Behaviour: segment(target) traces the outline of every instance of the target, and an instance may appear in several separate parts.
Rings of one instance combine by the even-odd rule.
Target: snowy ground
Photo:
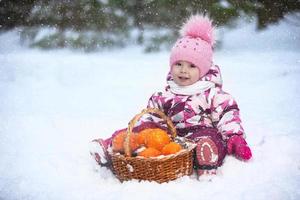
[[[128,121],[145,106],[150,95],[155,91],[164,87],[166,74],[168,70],[168,51],[152,54],[143,54],[138,48],[134,47],[108,52],[85,54],[63,50],[55,51],[44,51],[28,49],[17,44],[17,31],[0,35],[0,199],[32,199],[36,200],[47,199],[55,200],[66,199],[166,199],[199,199],[203,200],[224,199],[254,199],[258,200],[269,199],[300,199],[300,103],[300,28],[283,23],[260,33],[254,32],[254,25],[246,25],[233,31],[224,30],[223,48],[215,53],[215,60],[222,68],[225,89],[235,97],[239,104],[248,142],[252,148],[254,156],[250,162],[246,163],[237,160],[232,157],[227,157],[219,175],[212,182],[198,181],[193,177],[185,177],[169,183],[162,184],[135,181],[120,183],[107,169],[95,167],[88,153],[88,142],[93,138],[109,136],[115,129],[125,127]]]

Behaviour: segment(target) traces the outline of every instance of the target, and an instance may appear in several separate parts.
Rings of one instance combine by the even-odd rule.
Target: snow
[[[224,82],[224,89],[232,94],[239,104],[248,142],[253,151],[254,158],[246,163],[228,155],[218,175],[210,181],[199,181],[194,177],[184,177],[168,183],[143,182],[133,181],[121,183],[107,169],[97,167],[89,156],[88,147],[90,140],[100,137],[107,137],[116,129],[125,127],[130,119],[144,108],[150,95],[155,91],[164,88],[166,75],[168,71],[168,52],[144,54],[139,47],[129,47],[125,49],[84,54],[67,50],[59,50],[45,51],[27,48],[18,44],[18,30],[0,34],[0,191],[0,199],[108,199],[191,199],[242,199],[246,200],[251,199],[300,199],[300,129],[299,125],[300,113],[300,91],[299,87],[300,73],[300,28],[283,21],[279,24],[270,26],[266,31],[255,32],[255,24],[241,24],[234,30],[222,29],[223,39],[222,48],[215,53],[215,62],[221,66]]]

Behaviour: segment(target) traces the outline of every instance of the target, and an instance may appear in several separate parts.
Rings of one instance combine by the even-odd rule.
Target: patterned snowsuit
[[[164,92],[157,92],[152,95],[148,103],[148,107],[161,109],[169,117],[170,117],[177,130],[177,135],[197,141],[199,137],[208,136],[216,143],[219,153],[218,165],[220,166],[227,152],[226,143],[229,138],[234,135],[244,135],[244,131],[241,122],[238,105],[231,95],[222,90],[222,80],[219,67],[215,65],[211,67],[209,71],[205,76],[201,78],[201,81],[206,81],[214,83],[209,88],[204,91],[190,95],[180,95],[172,93],[168,84]],[[153,121],[157,123],[161,123],[154,116],[146,118],[146,121]],[[171,75],[168,75],[167,80],[172,81]]]

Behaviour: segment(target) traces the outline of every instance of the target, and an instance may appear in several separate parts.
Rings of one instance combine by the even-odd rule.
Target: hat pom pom
[[[183,25],[181,29],[181,35],[183,36],[187,36],[191,37],[196,38],[198,37],[207,42],[211,45],[214,45],[215,41],[214,39],[213,32],[214,28],[213,27],[212,22],[207,16],[195,15],[193,16],[191,16]]]

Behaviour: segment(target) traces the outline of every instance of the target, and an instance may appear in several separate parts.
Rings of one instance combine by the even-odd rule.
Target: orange
[[[126,136],[126,131],[122,131],[113,138],[112,143],[112,147],[114,152],[119,152],[123,153],[124,151],[124,143]],[[136,150],[138,147],[139,146],[136,141],[136,137],[135,134],[131,134],[130,137],[130,147],[132,151]]]
[[[163,130],[159,128],[156,128],[154,129],[146,135],[145,142],[147,147],[151,147],[156,149],[160,151],[161,151],[164,146],[169,143],[170,143],[170,138],[166,131]]]
[[[154,148],[150,148],[152,147],[148,148],[147,148],[139,153],[138,152],[138,156],[142,156],[147,158],[151,157],[155,157],[161,155],[161,152],[158,150]]]
[[[162,150],[162,154],[165,155],[174,154],[178,152],[182,149],[181,145],[178,145],[180,144],[174,142],[170,142],[170,143],[164,146]]]
[[[141,145],[145,145],[147,135],[154,130],[150,128],[146,128],[148,129],[145,129],[139,132],[136,137],[137,141],[138,144]]]

